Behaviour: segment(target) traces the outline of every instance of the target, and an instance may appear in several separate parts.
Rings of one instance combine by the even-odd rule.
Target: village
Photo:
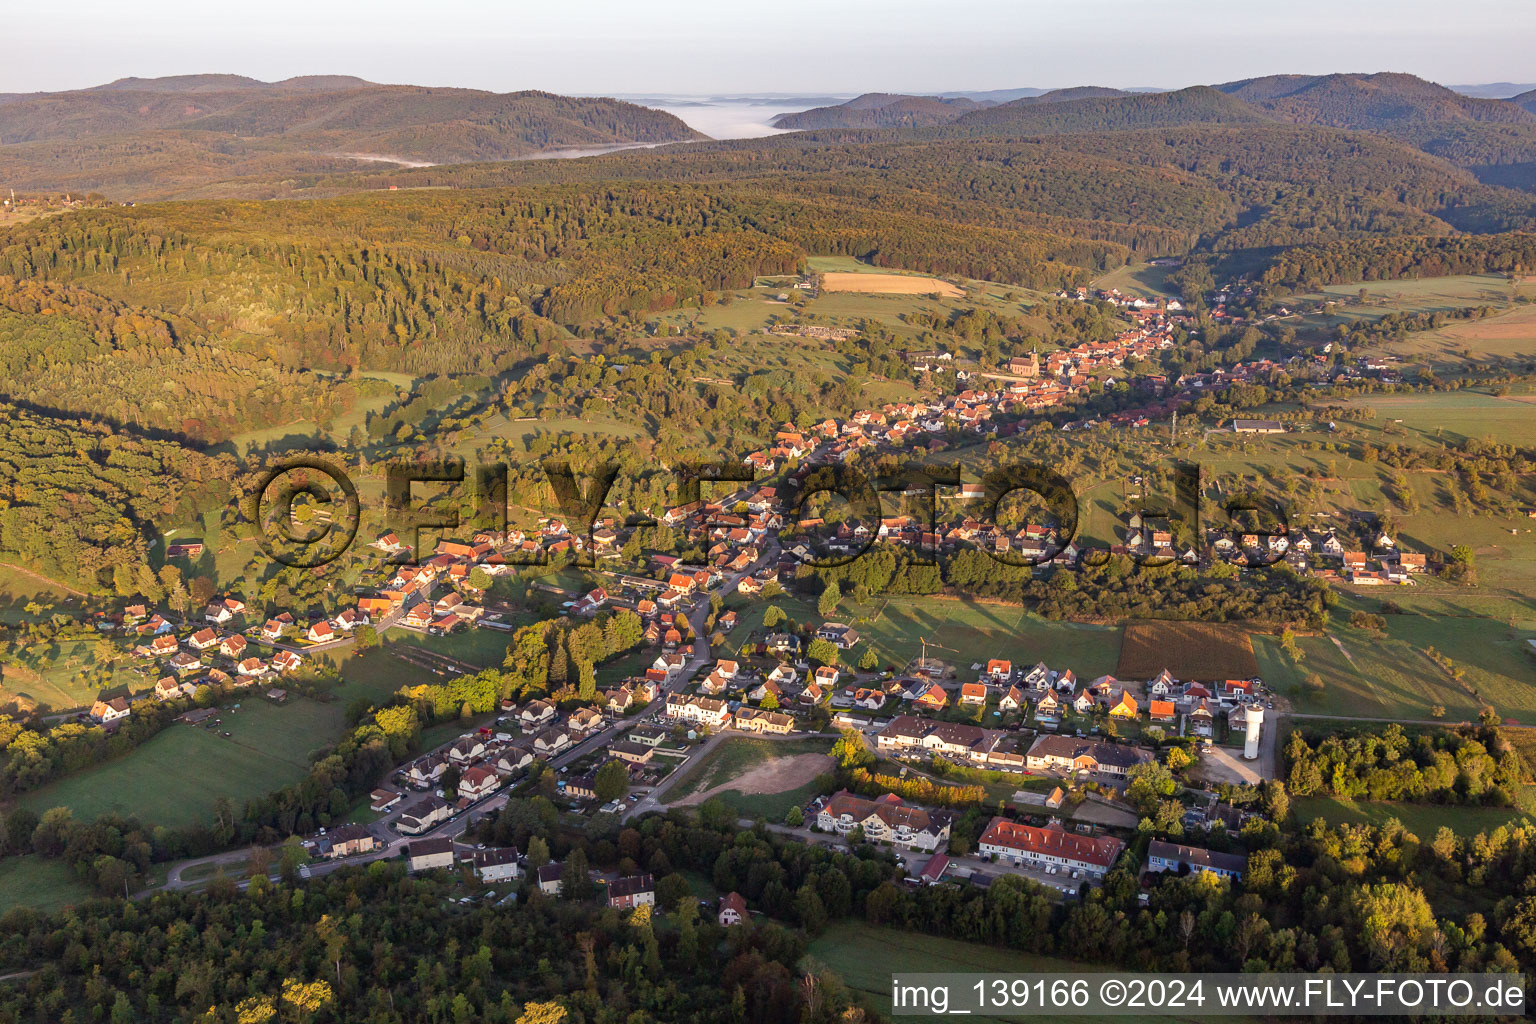
[[[807,639],[846,649],[859,639],[852,627],[829,620],[800,635],[765,633],[743,645],[744,657],[661,652],[644,673],[598,694],[595,702],[504,701],[494,721],[397,767],[371,797],[372,824],[338,826],[306,840],[319,872],[345,861],[403,854],[413,871],[461,865],[486,886],[518,877],[531,866],[513,850],[487,849],[464,838],[475,822],[493,814],[514,793],[544,792],[574,813],[631,817],[666,806],[662,798],[687,766],[730,737],[857,736],[883,764],[923,773],[939,762],[1016,777],[1022,783],[1006,814],[994,816],[974,848],[960,855],[947,849],[955,810],[912,802],[895,795],[822,794],[780,829],[814,842],[881,843],[901,852],[913,885],[960,877],[983,884],[998,871],[1021,873],[1066,896],[1104,877],[1127,846],[1113,831],[1134,826],[1137,815],[1121,802],[1137,772],[1178,750],[1219,765],[1209,778],[1254,783],[1274,773],[1273,726],[1264,727],[1275,700],[1259,679],[1179,680],[1167,669],[1146,680],[1079,679],[1071,669],[993,659],[961,669],[935,659],[920,659],[898,674],[815,664],[804,655]],[[1154,842],[1148,872],[1204,870],[1241,877],[1241,856],[1198,847]],[[1238,830],[1248,814],[1222,805],[1210,793],[1187,814],[1189,827]],[[610,899],[655,900],[653,879],[641,875],[598,879]],[[541,892],[559,892],[561,864],[532,865]],[[1091,800],[1086,818],[1067,823],[1063,803]],[[1048,789],[1021,786],[1032,776],[1052,784]],[[1220,765],[1249,767],[1228,775]]]

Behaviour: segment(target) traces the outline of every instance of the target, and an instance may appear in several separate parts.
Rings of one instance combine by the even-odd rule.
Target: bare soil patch
[[[809,753],[768,759],[754,764],[738,775],[721,781],[709,788],[689,794],[676,802],[673,806],[697,805],[722,792],[733,791],[749,796],[783,793],[809,784],[831,767],[832,759],[826,754]]]
[[[964,290],[937,278],[893,274],[831,272],[820,275],[820,288],[828,292],[854,292],[880,294],[909,295],[937,294],[949,298],[964,297]]]
[[[1223,624],[1171,621],[1146,621],[1127,624],[1116,674],[1121,680],[1143,680],[1153,678],[1165,668],[1180,680],[1213,681],[1258,677],[1258,667],[1250,636],[1240,628]]]

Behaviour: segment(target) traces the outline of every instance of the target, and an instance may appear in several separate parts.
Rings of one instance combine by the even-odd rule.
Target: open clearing
[[[91,890],[63,860],[30,855],[0,859],[0,915],[16,907],[26,907],[46,913],[54,913],[85,901],[94,895]]]
[[[22,796],[19,803],[39,814],[52,807],[69,806],[78,820],[91,820],[108,813],[131,815],[148,824],[181,825],[211,818],[216,800],[222,796],[231,799],[238,810],[247,801],[305,777],[313,753],[338,739],[345,721],[341,704],[321,704],[299,697],[280,707],[258,699],[245,699],[238,711],[222,710],[219,730],[174,724],[129,754]]]
[[[1143,263],[1120,267],[1095,279],[1091,284],[1095,289],[1117,290],[1124,294],[1149,298],[1176,298],[1180,292],[1169,283],[1168,277],[1178,268],[1174,264],[1158,265]]]
[[[1385,351],[1407,358],[1414,357],[1426,359],[1434,366],[1461,364],[1468,357],[1475,359],[1529,359],[1536,355],[1536,307],[1520,306],[1508,311],[1477,321],[1458,321],[1430,331],[1412,333],[1400,341],[1392,341],[1380,346]]]
[[[1519,396],[1496,396],[1472,390],[1428,394],[1398,395],[1369,395],[1350,398],[1338,403],[1347,408],[1369,408],[1376,418],[1361,425],[1380,429],[1383,443],[1403,443],[1416,440],[1427,445],[1466,439],[1487,439],[1509,444],[1530,445],[1536,442],[1536,408]],[[1536,320],[1532,321],[1530,350],[1536,355]]]
[[[1530,819],[1520,808],[1475,807],[1360,801],[1344,798],[1319,796],[1294,799],[1291,806],[1294,820],[1304,823],[1320,817],[1331,825],[1368,823],[1378,825],[1395,818],[1424,842],[1431,841],[1442,826],[1465,837]]]
[[[858,292],[880,294],[911,295],[937,294],[944,297],[955,298],[962,297],[965,292],[950,283],[934,278],[900,274],[831,272],[820,275],[821,289],[828,292]]]
[[[964,666],[993,658],[1005,658],[1022,665],[1043,661],[1057,669],[1070,668],[1081,677],[1091,678],[1113,671],[1121,649],[1120,627],[1053,621],[1033,615],[1018,606],[934,597],[921,598],[892,598],[882,603],[872,621],[844,617],[841,609],[835,618],[853,623],[868,643],[876,649],[883,662],[901,665],[922,654],[922,640],[926,638],[930,656]]]

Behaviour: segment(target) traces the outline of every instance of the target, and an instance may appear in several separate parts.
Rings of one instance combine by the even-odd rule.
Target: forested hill
[[[860,96],[841,105],[820,107],[780,116],[773,121],[773,127],[800,130],[906,128],[931,127],[950,123],[973,111],[986,110],[998,105],[997,101],[953,96],[921,96],[870,93]],[[1088,99],[1103,99],[1127,96],[1123,91],[1103,87],[1082,86],[1053,90],[1008,101],[1006,107],[1019,108]]]
[[[1536,115],[1509,101],[1469,97],[1408,74],[1383,73],[1369,75],[1337,74],[1322,76],[1277,75],[1216,85],[1217,90],[1258,106],[1277,118],[1286,121],[1382,131],[1389,131],[1410,123],[1468,121],[1513,124],[1536,124]]]
[[[1209,87],[1198,86],[1174,92],[1086,98],[1041,103],[1036,96],[969,113],[955,122],[956,127],[985,130],[998,128],[1041,133],[1067,133],[1175,126],[1196,123],[1261,123],[1273,119],[1257,108]]]
[[[970,111],[983,109],[984,105],[970,99],[889,94],[865,94],[840,105],[819,107],[795,113],[782,114],[772,122],[774,127],[784,129],[924,127],[947,123]]]
[[[1354,235],[1526,230],[1536,226],[1536,197],[1479,183],[1474,175],[1401,142],[1370,133],[1262,122],[1026,136],[975,131],[958,124],[907,132],[807,132],[762,139],[619,153],[585,160],[443,167],[362,173],[344,182],[345,188],[467,187],[624,179],[705,182],[750,181],[803,194],[858,195],[864,204],[891,210],[933,211],[983,224],[1000,216],[1050,232],[1126,244],[1145,256],[1184,252],[1203,235],[1213,248],[1236,249],[1319,242]]]
[[[96,89],[0,97],[0,178],[16,188],[98,190],[122,199],[184,194],[210,182],[344,170],[370,162],[435,163],[513,159],[552,150],[685,141],[703,138],[673,115],[613,99],[565,97],[542,92],[496,93],[473,90],[375,84],[335,77],[299,79],[269,84],[222,76],[198,76],[166,82],[131,80]]]
[[[707,294],[748,287],[756,276],[796,273],[809,253],[867,256],[891,266],[1055,289],[1080,283],[1132,257],[1124,243],[1048,232],[1030,218],[944,208],[888,210],[825,195],[779,194],[754,185],[602,184],[492,190],[430,190],[263,204],[232,202],[165,203],[78,211],[0,232],[0,398],[206,442],[218,442],[251,427],[340,415],[355,401],[349,370],[383,370],[422,375],[504,374],[561,347],[568,331],[701,302]]]

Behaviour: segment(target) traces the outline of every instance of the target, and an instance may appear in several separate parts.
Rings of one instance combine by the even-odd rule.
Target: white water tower
[[[1264,716],[1264,709],[1255,701],[1247,705],[1245,709],[1246,735],[1244,751],[1244,759],[1253,760],[1259,758],[1259,739]]]

